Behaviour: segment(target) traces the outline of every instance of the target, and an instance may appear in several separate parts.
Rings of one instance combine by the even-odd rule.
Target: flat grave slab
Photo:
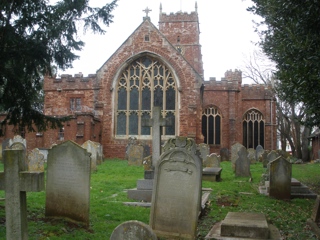
[[[214,182],[217,181],[221,181],[221,176],[222,168],[211,167],[207,167],[203,169],[202,174],[202,180],[206,181],[210,181]]]

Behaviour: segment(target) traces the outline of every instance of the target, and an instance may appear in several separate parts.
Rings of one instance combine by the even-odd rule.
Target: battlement
[[[174,13],[171,12],[170,14],[162,13],[161,11],[159,19],[159,23],[172,22],[190,21],[198,21],[198,16],[197,12],[192,12],[190,13],[184,12],[178,11],[180,12]]]
[[[257,98],[273,97],[273,92],[272,87],[271,85],[259,84],[245,84],[241,86],[241,91],[244,97],[245,96],[253,96],[253,95]]]
[[[52,78],[54,81],[55,82],[60,82],[64,81],[69,82],[74,82],[78,81],[83,82],[88,82],[88,81],[96,78],[96,74],[90,74],[86,77],[85,78],[81,72],[77,74],[74,74],[74,76],[73,76],[69,74],[62,74],[61,76]]]

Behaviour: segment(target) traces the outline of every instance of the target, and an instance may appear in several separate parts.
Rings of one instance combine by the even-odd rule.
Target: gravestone
[[[86,149],[91,155],[90,154],[91,162],[91,171],[96,171],[97,169],[97,158],[98,153],[97,144],[94,142],[90,140],[88,140],[81,145],[84,149]]]
[[[38,148],[36,148],[29,152],[27,157],[28,171],[39,171],[43,172],[44,170],[44,155],[40,152]]]
[[[40,152],[44,155],[44,162],[47,162],[48,149],[46,148],[38,148]]]
[[[213,153],[208,156],[207,156],[205,161],[203,161],[203,167],[216,168],[220,168],[220,157],[216,155],[218,154]]]
[[[150,119],[142,119],[142,126],[147,127],[152,127],[152,163],[153,167],[155,167],[158,160],[159,160],[161,153],[161,127],[166,126],[173,126],[172,119],[170,119],[162,118],[161,113],[161,107],[157,106],[154,106],[153,109],[152,114],[152,118]]]
[[[9,148],[13,149],[10,147],[15,143],[20,143],[25,146],[24,147],[26,150],[27,146],[26,139],[22,138],[20,135],[16,135],[15,137],[14,135],[14,138],[9,140]]]
[[[267,150],[265,150],[261,156],[263,167],[263,168],[267,168],[268,162],[269,164],[268,158],[268,154],[271,152]]]
[[[150,218],[150,225],[158,237],[171,237],[178,236],[184,239],[194,239],[196,235],[198,216],[201,206],[201,180],[202,164],[200,159],[196,154],[196,145],[193,139],[182,137],[168,139],[167,144],[166,151],[162,154],[155,169],[155,178],[154,189],[152,195],[152,200]]]
[[[128,221],[121,224],[117,226],[114,230],[111,235],[110,240],[157,240],[157,236],[156,235],[148,225],[142,222],[133,220],[132,221]]]
[[[239,149],[238,154],[238,159],[236,160],[235,167],[235,176],[238,177],[251,177],[250,166],[250,159],[248,158],[248,154],[246,148],[243,146]]]
[[[79,145],[71,141],[67,141],[55,146],[50,149],[48,154],[47,169],[46,201],[45,214],[48,217],[62,217],[71,219],[71,220],[83,223],[88,227],[89,223],[90,183],[91,163],[90,154],[83,148]]]
[[[229,161],[230,159],[230,153],[229,149],[225,148],[221,148],[220,151],[221,162],[224,161]]]
[[[318,195],[315,202],[312,212],[311,217],[312,221],[317,222],[319,222],[320,218],[320,196]]]
[[[269,184],[269,196],[273,197],[280,200],[289,200],[291,197],[291,183],[292,165],[286,159],[282,157],[279,157],[271,162],[270,161]]]
[[[256,152],[253,148],[249,148],[247,149],[248,155],[249,156],[247,156],[250,161],[251,165],[252,164],[256,163]]]
[[[44,190],[44,172],[28,172],[25,162],[24,150],[9,150],[7,149],[3,151],[4,168],[4,172],[0,173],[0,190],[5,190],[5,195],[6,235],[6,239],[11,240],[19,239],[24,240],[28,239],[27,220],[27,199],[26,192],[38,192]]]
[[[259,144],[256,148],[256,157],[255,155],[256,161],[257,161],[261,162],[262,160],[262,155],[264,152],[264,150],[262,146],[260,145]]]
[[[130,136],[128,139],[128,144],[127,142],[126,150],[125,159],[129,160],[128,159],[128,157],[129,151],[132,145],[136,145],[137,143],[137,138],[135,137]]]
[[[197,151],[199,156],[202,161],[202,162],[204,165],[204,161],[205,163],[208,156],[209,154],[210,156],[210,149],[209,145],[204,143],[201,143],[197,145]]]
[[[240,148],[244,147],[243,145],[239,143],[236,143],[232,145],[231,148],[231,164],[234,171],[235,171],[235,165],[236,161],[238,158],[238,153],[240,149]]]
[[[144,157],[144,147],[142,145],[138,144],[136,145],[131,145],[131,146],[128,153],[128,165],[133,165],[142,166]]]
[[[98,165],[102,164],[103,160],[103,155],[104,157],[103,152],[103,147],[100,143],[96,142],[95,142],[97,146],[97,163]]]
[[[24,169],[28,169],[28,165],[26,155],[26,146],[21,142],[16,142],[12,143],[9,147],[9,149],[16,150],[22,150],[23,157],[24,161]]]

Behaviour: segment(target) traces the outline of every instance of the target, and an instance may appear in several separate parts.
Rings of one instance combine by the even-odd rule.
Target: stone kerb
[[[45,215],[48,217],[61,217],[82,223],[88,227],[89,225],[90,189],[91,164],[90,153],[79,145],[71,141],[67,141],[63,143],[55,146],[49,149],[47,164],[46,204],[45,209]]]
[[[196,235],[198,216],[201,205],[201,178],[202,166],[201,161],[196,154],[196,146],[193,139],[182,137],[176,137],[168,140],[164,148],[166,150],[161,156],[156,166],[155,171],[154,187],[152,195],[152,200],[150,218],[150,225],[158,237],[179,237],[185,239],[194,239]]]

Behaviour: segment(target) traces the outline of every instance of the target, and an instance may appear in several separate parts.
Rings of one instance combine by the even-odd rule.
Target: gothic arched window
[[[162,135],[175,135],[175,119],[177,104],[177,93],[175,80],[172,73],[167,66],[157,59],[153,58],[149,56],[145,56],[137,59],[130,64],[120,75],[117,84],[115,115],[115,132],[118,137],[126,137],[131,136],[144,137],[149,138],[151,133],[150,127],[142,126],[142,119],[148,119],[152,118],[152,112],[153,106],[159,106],[162,108],[161,115],[164,118],[172,118],[173,126],[167,127],[162,127]]]
[[[255,149],[260,144],[263,148],[264,146],[264,128],[265,124],[264,121],[263,116],[259,111],[255,110],[250,110],[244,115],[243,122],[243,145],[247,148],[253,148]]]
[[[204,143],[209,144],[220,145],[221,143],[221,114],[219,110],[215,107],[212,106],[205,109],[204,110],[202,114],[202,133],[204,137]]]

